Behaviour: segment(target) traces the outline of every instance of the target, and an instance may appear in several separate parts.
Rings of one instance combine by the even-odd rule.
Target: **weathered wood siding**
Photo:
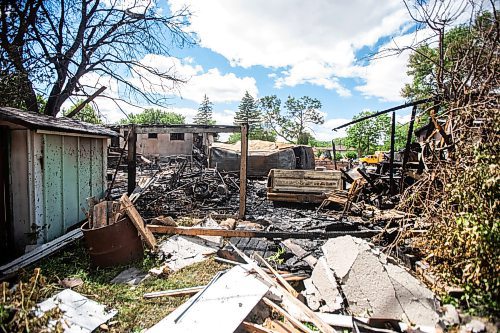
[[[106,179],[106,139],[75,136],[69,136],[42,134],[43,138],[43,165],[40,171],[43,175],[44,219],[36,224],[43,227],[43,242],[49,241],[65,233],[67,229],[86,218],[82,210],[87,208],[86,198],[91,196],[102,197],[105,191]]]

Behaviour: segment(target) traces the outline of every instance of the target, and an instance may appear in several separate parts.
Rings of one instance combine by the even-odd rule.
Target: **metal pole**
[[[333,129],[335,131],[337,130],[351,125],[383,114],[402,109],[412,106],[414,106],[429,102],[433,100],[434,99],[430,98],[428,99],[424,99],[408,103],[377,112],[373,114],[360,118],[354,120],[348,123],[342,125]]]

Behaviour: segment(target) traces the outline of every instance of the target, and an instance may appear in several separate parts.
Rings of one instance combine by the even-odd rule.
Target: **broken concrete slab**
[[[165,262],[168,268],[175,271],[192,264],[205,260],[207,256],[216,253],[219,248],[218,244],[196,237],[175,235],[162,242],[159,246],[159,251],[163,254],[166,259]]]
[[[328,240],[322,248],[328,265],[342,282],[341,288],[348,302],[349,308],[353,315],[368,317],[368,316],[392,318],[415,324],[433,326],[438,320],[433,293],[424,286],[408,272],[400,267],[387,262],[387,257],[376,250],[372,249],[368,243],[363,240],[348,236]]]
[[[318,311],[321,305],[321,301],[322,301],[319,295],[319,291],[318,290],[313,283],[311,278],[304,280],[303,283],[305,288],[301,293],[305,298],[306,299],[306,303],[310,309],[314,311]]]
[[[110,282],[116,284],[121,284],[138,285],[148,277],[148,274],[134,267],[132,267],[125,270],[120,273],[114,278]]]
[[[326,259],[323,257],[318,260],[316,265],[313,270],[311,277],[312,282],[319,292],[319,296],[322,301],[322,305],[319,310],[322,312],[334,312],[342,308],[342,298],[338,290],[338,286],[333,273],[328,266]]]
[[[358,244],[354,242],[354,237],[337,237],[326,242],[322,247],[323,252],[325,256],[327,262],[330,268],[333,269],[337,277],[343,281],[349,272],[358,255]],[[340,251],[337,249],[343,249]]]
[[[405,313],[408,322],[431,326],[435,324],[439,319],[439,314],[435,311],[436,307],[436,303],[434,299],[434,294],[414,277],[401,267],[389,263],[384,267],[394,287],[396,294],[396,296]]]
[[[338,290],[338,286],[332,271],[330,269],[324,257],[321,257],[318,261],[313,270],[311,277],[304,281],[305,290],[301,293],[305,296],[308,306],[314,311],[334,313],[342,308],[342,298]]]
[[[117,310],[107,310],[107,307],[87,298],[80,294],[70,289],[66,289],[39,304],[37,308],[37,315],[40,315],[58,306],[63,313],[62,318],[58,319],[66,333],[88,333],[92,332],[103,323],[107,321],[117,314]],[[55,327],[57,321],[54,321],[49,324]]]

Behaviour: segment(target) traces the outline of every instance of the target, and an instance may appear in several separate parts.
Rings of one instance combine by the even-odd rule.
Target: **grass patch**
[[[161,264],[158,258],[153,254],[147,251],[143,260],[126,266],[120,266],[109,268],[92,268],[89,257],[82,240],[69,247],[65,250],[51,257],[45,259],[38,264],[46,281],[44,297],[48,297],[64,289],[58,285],[58,281],[70,277],[78,277],[85,281],[83,285],[73,288],[73,290],[100,303],[118,310],[118,314],[110,320],[109,332],[139,332],[155,324],[189,298],[188,296],[182,297],[164,297],[153,299],[143,299],[143,293],[198,286],[206,284],[219,271],[229,267],[210,258],[203,262],[192,265],[178,271],[167,277],[150,277],[136,287],[123,284],[111,284],[110,281],[123,270],[133,266],[145,271]],[[33,269],[31,268],[20,274],[20,279],[28,279]]]

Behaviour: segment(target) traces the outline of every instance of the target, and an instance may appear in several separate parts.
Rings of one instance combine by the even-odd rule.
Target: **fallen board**
[[[325,194],[298,193],[286,193],[282,192],[278,193],[268,192],[267,195],[267,199],[271,201],[295,202],[300,203],[321,203],[327,198]]]
[[[0,267],[0,280],[5,278],[15,273],[19,270],[32,264],[43,258],[48,256],[59,250],[69,244],[83,237],[83,234],[80,228],[79,228],[72,231],[49,242],[44,244],[30,252],[27,253],[9,263],[6,264]]]
[[[137,229],[144,240],[147,246],[151,249],[156,249],[156,240],[151,231],[146,228],[144,222],[142,218],[127,195],[124,193],[120,200],[123,205],[126,212],[129,217],[134,225]]]
[[[341,171],[326,171],[304,170],[288,170],[274,169],[269,172],[268,179],[268,192],[310,193],[324,193],[333,190],[342,190]]]
[[[267,232],[261,231],[239,230],[212,229],[193,227],[180,227],[164,226],[148,225],[147,229],[154,233],[165,234],[172,234],[196,236],[204,235],[209,236],[235,237],[252,238],[285,239],[287,238],[304,239],[325,239],[349,235],[360,237],[371,237],[380,234],[381,230],[342,231],[320,232]]]

